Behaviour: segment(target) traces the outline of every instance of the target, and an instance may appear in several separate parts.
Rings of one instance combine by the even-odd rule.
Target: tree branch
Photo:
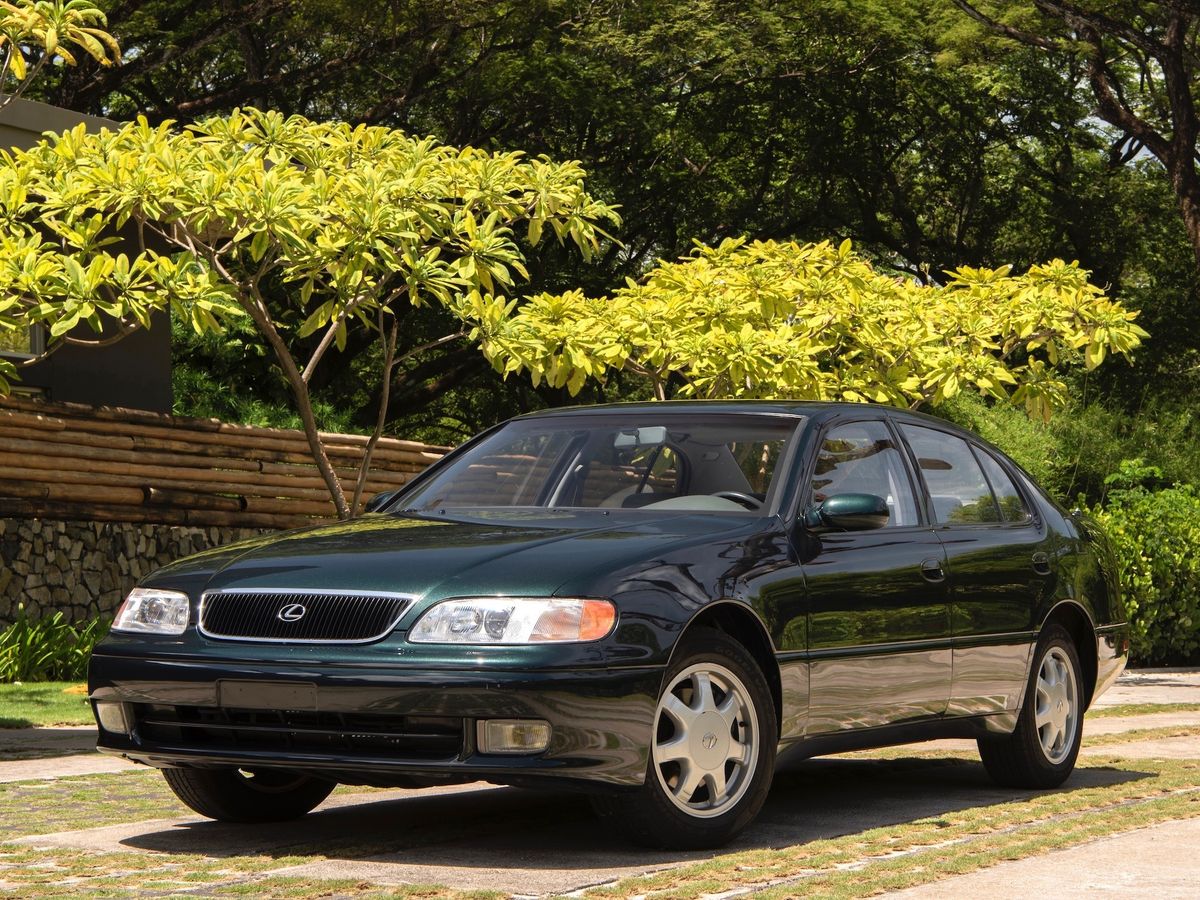
[[[318,364],[336,337],[337,331],[355,308],[367,299],[367,294],[359,294],[350,300],[342,309],[334,320],[330,323],[318,345],[314,350],[302,374],[303,381],[307,384],[310,380]],[[383,306],[395,299],[400,293],[394,293]]]
[[[275,327],[263,298],[256,285],[243,286],[250,294],[239,293],[239,300],[271,347],[292,391],[313,458],[329,491],[339,518],[348,519],[351,513],[339,480],[331,464],[319,432],[306,384],[284,340]],[[221,265],[214,257],[209,260],[215,266]],[[228,273],[221,267],[222,277],[228,277]]]
[[[354,492],[350,507],[353,514],[358,512],[366,482],[374,449],[381,437],[386,423],[392,373],[395,363],[395,354],[400,322],[394,318],[386,341],[383,365],[383,379],[375,426],[364,450],[357,474]],[[378,324],[380,335],[385,331],[385,310],[382,306],[378,311]]]
[[[1075,4],[1058,0],[1033,0],[1033,5],[1046,14],[1062,20],[1070,27],[1080,31],[1091,29],[1112,35],[1140,49],[1149,56],[1158,58],[1165,48],[1163,44],[1150,38],[1144,33],[1126,23],[1097,11],[1085,9]]]
[[[1042,36],[1027,32],[999,22],[989,17],[965,0],[953,0],[956,6],[973,19],[992,31],[996,33],[1025,44],[1047,50],[1055,50],[1060,49],[1057,43]]]

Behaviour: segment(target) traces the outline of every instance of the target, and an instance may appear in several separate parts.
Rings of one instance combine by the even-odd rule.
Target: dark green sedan
[[[159,570],[131,592],[90,665],[90,690],[104,751],[161,768],[178,797],[204,816],[227,821],[273,821],[306,814],[338,783],[413,787],[473,781],[583,789],[616,830],[641,843],[682,848],[718,846],[751,822],[763,804],[777,764],[794,758],[943,737],[975,737],[987,771],[1002,785],[1042,789],[1062,784],[1076,764],[1085,708],[1122,672],[1128,644],[1113,555],[1094,523],[1061,509],[1005,456],[978,438],[937,419],[877,406],[788,402],[682,402],[565,409],[514,419],[473,439],[357,520],[261,538],[201,554]]]

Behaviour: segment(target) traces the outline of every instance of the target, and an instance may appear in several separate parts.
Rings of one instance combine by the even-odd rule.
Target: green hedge
[[[1154,485],[1191,484],[1200,487],[1200,414],[1184,401],[1172,406],[1163,400],[1133,413],[1095,403],[1080,403],[1055,415],[1048,424],[1029,419],[1024,410],[1008,404],[989,403],[976,396],[965,393],[944,406],[929,411],[976,432],[999,447],[1023,467],[1056,498],[1068,506],[1077,504],[1082,494],[1090,505],[1101,503],[1116,486],[1110,477],[1116,472],[1119,479],[1122,463],[1134,457],[1143,457],[1147,471],[1157,471]]]
[[[1122,586],[1132,626],[1132,658],[1140,664],[1188,664],[1200,662],[1200,493],[1189,484],[1151,491],[1143,485],[1161,478],[1162,472],[1137,460],[1123,462],[1116,473],[1108,478],[1110,489],[1104,504],[1091,510],[1111,538],[1119,561]]]
[[[60,611],[36,621],[28,617],[22,605],[15,621],[0,634],[0,683],[54,681],[79,681],[86,677],[88,661],[95,644],[107,633],[110,622],[104,619],[98,619],[77,625],[68,622]]]

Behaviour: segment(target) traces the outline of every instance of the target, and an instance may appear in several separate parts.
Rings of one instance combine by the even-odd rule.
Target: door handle
[[[926,580],[932,583],[939,583],[945,580],[945,574],[941,560],[934,558],[929,558],[922,561],[920,568],[921,575]]]
[[[1051,575],[1051,568],[1048,555],[1040,551],[1034,553],[1031,559],[1033,571],[1040,575]]]

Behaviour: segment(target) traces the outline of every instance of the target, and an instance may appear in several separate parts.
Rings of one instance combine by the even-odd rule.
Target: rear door
[[[994,714],[1017,709],[1024,686],[1034,633],[1033,613],[1053,577],[1046,524],[1030,512],[1035,508],[1021,492],[1006,463],[978,443],[932,426],[903,423],[899,427],[913,454],[929,496],[936,532],[946,549],[951,595],[951,632],[953,640],[953,681],[948,713],[955,715]]]

